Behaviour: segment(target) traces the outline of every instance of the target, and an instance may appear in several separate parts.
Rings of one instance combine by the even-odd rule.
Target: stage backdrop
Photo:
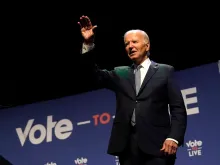
[[[112,165],[118,165],[118,161],[117,157],[109,156],[106,152],[115,110],[115,96],[111,91],[105,90],[99,90],[79,95],[43,102],[22,106],[12,108],[0,111],[0,154],[15,165]],[[177,79],[181,89],[187,109],[188,117],[188,124],[184,147],[179,148],[177,156],[177,165],[220,165],[220,144],[219,140],[220,134],[220,76],[219,63],[210,64],[182,71],[176,73]]]

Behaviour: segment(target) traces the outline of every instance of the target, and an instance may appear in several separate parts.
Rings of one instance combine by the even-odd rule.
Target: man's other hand
[[[161,148],[161,152],[162,150],[165,154],[165,155],[169,154],[167,155],[172,155],[176,153],[177,151],[178,146],[177,143],[171,140],[165,140],[164,144],[163,142],[163,147]]]

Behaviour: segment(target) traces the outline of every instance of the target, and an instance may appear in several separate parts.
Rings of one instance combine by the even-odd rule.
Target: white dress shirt
[[[141,79],[141,85],[143,81],[145,77],[145,76],[147,73],[150,66],[151,62],[149,58],[148,58],[140,65],[143,67],[140,67]],[[134,74],[136,71],[136,69],[134,69]]]

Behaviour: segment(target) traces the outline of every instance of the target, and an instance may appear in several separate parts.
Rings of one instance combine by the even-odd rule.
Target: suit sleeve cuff
[[[165,139],[167,140],[171,140],[177,143],[178,145],[178,141],[174,139],[170,138]]]
[[[90,45],[83,43],[82,48],[82,54],[83,54],[93,49],[95,45],[94,44],[94,43]]]

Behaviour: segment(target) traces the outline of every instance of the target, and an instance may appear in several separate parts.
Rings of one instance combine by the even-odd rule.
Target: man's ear
[[[150,49],[150,43],[147,43],[146,46],[146,51],[149,51]]]

